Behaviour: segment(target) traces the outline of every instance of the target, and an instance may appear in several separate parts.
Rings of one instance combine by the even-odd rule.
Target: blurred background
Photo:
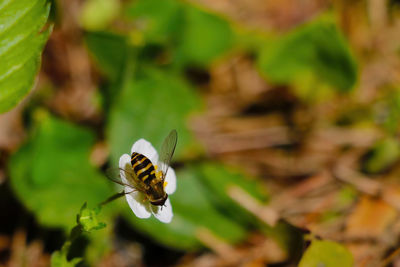
[[[177,173],[177,191],[170,197],[174,214],[171,224],[164,224],[153,218],[142,220],[133,215],[124,198],[113,201],[102,209],[97,218],[108,226],[78,238],[68,252],[67,261],[81,256],[80,266],[268,266],[318,266],[319,261],[328,266],[400,266],[399,250],[400,238],[400,142],[400,2],[395,0],[303,0],[299,1],[227,0],[52,0],[48,23],[55,25],[43,50],[41,66],[32,92],[16,107],[0,116],[0,266],[49,266],[52,253],[61,248],[84,202],[93,207],[121,189],[105,178],[105,169],[118,166],[118,158],[129,151],[135,140],[145,137],[158,149],[172,128],[178,131],[178,143],[172,165]]]

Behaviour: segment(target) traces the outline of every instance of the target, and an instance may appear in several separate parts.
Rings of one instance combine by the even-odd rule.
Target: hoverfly
[[[113,175],[108,172],[107,177],[112,181],[124,186],[133,189],[129,192],[124,191],[127,194],[137,191],[142,192],[150,202],[152,205],[163,206],[169,196],[165,191],[165,180],[172,157],[174,153],[177,141],[177,131],[173,129],[165,139],[161,147],[159,159],[156,166],[153,164],[149,158],[142,154],[135,152],[131,154],[131,163],[126,165],[124,169],[118,168],[117,171],[120,172],[120,171],[124,172],[127,183],[112,178],[118,175]],[[111,171],[115,171],[115,169],[111,169]]]

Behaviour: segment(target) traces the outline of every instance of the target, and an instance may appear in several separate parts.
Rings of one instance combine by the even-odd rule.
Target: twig
[[[223,258],[229,259],[230,260],[235,261],[237,256],[238,256],[234,248],[227,243],[222,240],[214,235],[209,229],[202,227],[201,227],[197,229],[196,233],[196,237],[205,245],[211,249]]]
[[[400,255],[400,247],[398,248],[394,251],[386,258],[380,263],[379,267],[384,267],[390,264],[394,259]]]
[[[273,226],[276,224],[279,219],[278,213],[273,209],[260,203],[260,202],[251,196],[241,188],[237,186],[230,186],[227,191],[228,195],[235,201],[253,214],[268,225]]]
[[[382,188],[381,184],[379,182],[372,180],[353,170],[346,166],[343,166],[340,162],[336,168],[335,167],[334,173],[337,178],[356,187],[359,191],[369,195],[376,196],[381,192]]]
[[[276,210],[281,211],[286,209],[299,200],[297,199],[313,191],[323,187],[333,180],[329,172],[323,171],[307,179],[284,191],[279,193],[279,195],[274,198],[268,205],[272,207]]]
[[[222,153],[235,152],[254,149],[258,149],[270,147],[278,145],[283,145],[292,143],[288,135],[288,129],[285,127],[278,127],[272,127],[261,129],[254,130],[238,133],[227,133],[210,136],[206,139],[205,139],[211,152],[217,154]]]

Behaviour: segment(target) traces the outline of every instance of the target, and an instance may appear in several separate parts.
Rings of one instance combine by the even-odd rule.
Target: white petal
[[[169,198],[166,201],[164,206],[157,206],[151,205],[151,209],[154,216],[160,221],[164,223],[170,223],[172,219],[173,215],[172,208]]]
[[[176,189],[176,177],[175,172],[173,168],[169,167],[165,180],[166,184],[165,188],[165,192],[170,195],[174,193]]]
[[[126,198],[129,205],[135,215],[139,218],[149,218],[151,215],[150,208],[150,204],[143,193],[139,192],[136,191],[129,194],[126,194]]]
[[[124,170],[125,168],[126,170],[126,164],[130,164],[131,157],[127,154],[124,154],[120,157],[119,162],[119,168]],[[125,175],[126,175],[124,171],[120,170],[120,174],[122,182],[126,184],[127,183],[128,183]]]
[[[147,158],[151,159],[150,160],[153,164],[157,164],[158,160],[158,154],[154,147],[152,146],[150,142],[149,142],[144,139],[140,139],[134,143],[131,149],[131,155],[134,151],[135,152],[145,155]]]

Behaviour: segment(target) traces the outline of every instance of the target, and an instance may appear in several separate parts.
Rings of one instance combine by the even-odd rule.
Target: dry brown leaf
[[[367,196],[363,196],[358,203],[349,218],[347,223],[345,232],[348,237],[357,239],[374,238],[372,239],[378,238],[383,234],[389,225],[393,223],[396,217],[397,213],[395,209],[384,201],[380,199],[375,199]]]

